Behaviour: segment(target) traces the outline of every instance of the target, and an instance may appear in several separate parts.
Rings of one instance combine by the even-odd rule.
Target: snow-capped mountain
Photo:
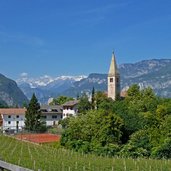
[[[20,79],[16,80],[19,86],[27,97],[31,98],[33,91],[41,102],[45,104],[50,97],[55,97],[59,95],[64,95],[74,97],[85,92],[90,94],[94,86],[96,91],[107,91],[107,74],[99,74],[95,73],[88,76],[63,76],[54,78],[50,76],[45,76],[38,78],[29,78],[25,73]],[[121,79],[121,89],[126,90],[130,85],[134,84],[138,84],[141,88],[145,88],[149,86],[152,87],[155,92],[158,96],[171,97],[171,59],[153,59],[151,60],[146,60],[142,61],[132,64],[123,64],[119,66],[119,68]]]
[[[66,81],[70,80],[71,82],[80,81],[82,79],[88,77],[86,76],[65,76],[53,77],[46,75],[42,76],[38,78],[32,78],[27,76],[29,75],[24,74],[26,75],[22,75],[21,73],[21,77],[15,81],[19,84],[18,85],[24,84],[22,83],[26,83],[29,84],[31,88],[46,87],[51,84],[53,84],[57,82],[57,83],[62,81]]]
[[[79,81],[82,79],[87,78],[87,76],[65,76],[53,77],[46,75],[42,76],[38,78],[33,78],[28,76],[28,74],[21,74],[20,79],[19,77],[16,81],[18,85],[22,90],[29,100],[34,92],[41,103],[46,103],[49,97],[56,97],[59,93],[64,91],[69,88],[73,86],[73,83],[77,82],[75,81]]]

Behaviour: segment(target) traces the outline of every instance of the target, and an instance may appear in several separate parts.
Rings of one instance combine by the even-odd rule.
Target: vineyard
[[[23,142],[7,136],[0,135],[0,160],[7,161],[7,162],[31,169],[37,171],[40,169],[42,171],[171,171],[171,160],[163,160],[141,159],[124,159],[120,158],[98,157],[94,155],[89,155],[78,153],[60,148],[61,149],[57,149],[49,146],[43,145],[39,145],[27,142]]]

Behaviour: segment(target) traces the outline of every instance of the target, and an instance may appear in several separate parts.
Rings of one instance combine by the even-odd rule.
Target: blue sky
[[[1,64],[0,73],[12,78],[16,79],[21,73],[25,72],[33,77],[37,77],[46,74],[53,76],[66,75],[87,75],[94,72],[107,74],[111,58],[112,50],[114,49],[118,64],[127,63],[133,63],[142,60],[156,58],[171,58],[171,0],[0,0],[0,62]]]

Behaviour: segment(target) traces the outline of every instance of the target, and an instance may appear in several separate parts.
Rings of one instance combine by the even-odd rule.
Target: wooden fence
[[[15,165],[5,162],[0,160],[0,171],[6,170],[13,171],[34,171],[26,168],[25,168]]]

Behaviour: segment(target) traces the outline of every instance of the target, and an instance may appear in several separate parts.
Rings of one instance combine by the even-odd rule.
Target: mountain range
[[[38,78],[30,78],[27,76],[22,77],[16,80],[18,85],[29,99],[31,98],[33,92],[35,93],[41,103],[46,103],[50,97],[56,97],[60,95],[63,95],[75,97],[79,94],[82,94],[83,92],[90,93],[93,87],[98,91],[107,91],[107,74],[92,73],[88,76],[63,76],[54,78],[46,75],[42,77]],[[171,97],[171,59],[154,59],[150,60],[146,60],[142,61],[132,64],[123,64],[118,67],[121,77],[121,90],[127,90],[130,85],[134,84],[138,84],[141,88],[152,87],[158,96],[167,97]]]
[[[0,106],[22,106],[25,101],[27,104],[28,100],[27,97],[26,97],[17,85],[16,82],[8,78],[1,74],[0,75]]]
[[[28,98],[29,100],[34,92],[41,103],[47,103],[47,100],[52,97],[56,97],[60,94],[68,89],[73,86],[75,82],[78,82],[83,79],[87,77],[85,76],[62,76],[53,78],[53,77],[46,75],[39,78],[30,78],[27,76],[23,76],[15,81],[17,81],[17,83],[21,89]]]

